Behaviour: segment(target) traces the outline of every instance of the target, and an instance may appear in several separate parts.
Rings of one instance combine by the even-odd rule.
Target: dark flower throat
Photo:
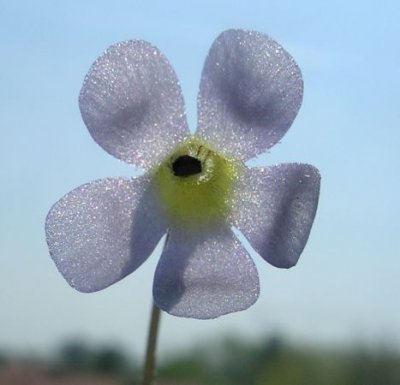
[[[186,177],[197,174],[202,172],[202,168],[201,161],[198,159],[188,155],[184,155],[177,158],[172,164],[172,168],[174,175],[181,177]]]

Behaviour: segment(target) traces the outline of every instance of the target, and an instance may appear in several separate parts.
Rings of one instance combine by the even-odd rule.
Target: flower
[[[95,61],[85,79],[79,99],[82,117],[93,139],[109,153],[119,159],[143,168],[146,174],[135,178],[111,178],[92,182],[79,187],[66,195],[51,208],[46,220],[46,235],[50,253],[58,269],[72,287],[82,292],[98,291],[118,281],[135,270],[148,258],[163,235],[168,235],[155,273],[153,291],[155,303],[162,309],[176,316],[206,319],[246,309],[256,301],[259,295],[259,279],[254,263],[232,230],[233,226],[244,235],[258,254],[274,266],[288,268],[296,264],[308,238],[316,212],[319,194],[320,175],[315,167],[304,164],[284,164],[260,168],[248,168],[243,162],[269,149],[280,140],[293,122],[302,101],[303,87],[301,72],[292,57],[276,42],[262,33],[239,30],[229,30],[222,33],[212,45],[203,70],[198,100],[198,130],[192,137],[188,130],[180,87],[173,69],[160,51],[146,42],[134,40],[113,45]]]

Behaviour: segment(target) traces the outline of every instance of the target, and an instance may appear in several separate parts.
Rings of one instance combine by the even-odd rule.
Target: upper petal
[[[253,168],[247,170],[238,188],[240,200],[233,215],[234,223],[245,236],[256,251],[266,260],[273,265],[278,267],[287,268],[294,266],[297,262],[306,244],[316,212],[319,197],[320,175],[315,167],[305,164],[282,164],[266,168]]]
[[[133,271],[143,263],[152,252],[166,230],[165,226],[156,206],[151,186],[147,178],[141,177],[136,179],[112,179],[98,180],[81,186],[66,195],[52,207],[46,219],[46,235],[50,253],[60,272],[72,287],[83,292],[92,292],[100,290],[118,281]]]
[[[213,44],[205,63],[202,75],[198,100],[198,134],[208,142],[214,144],[221,150],[243,159],[249,159],[271,147],[280,140],[289,128],[296,116],[302,102],[303,82],[300,70],[292,57],[276,42],[266,35],[258,32],[238,30],[229,30],[222,33]]]
[[[134,40],[120,43],[113,45],[98,58],[91,67],[86,77],[80,93],[79,101],[82,117],[90,133],[96,142],[108,152],[119,159],[143,168],[147,168],[159,162],[189,133],[186,120],[180,86],[173,70],[166,58],[161,54],[159,50],[144,41]]]
[[[155,303],[162,309],[173,315],[184,317],[203,319],[214,318],[229,313],[246,309],[257,300],[259,293],[259,283],[257,271],[252,260],[230,229],[224,228],[210,232],[200,231],[196,233],[190,232],[183,229],[173,228],[169,233],[166,245],[156,270],[153,291]]]

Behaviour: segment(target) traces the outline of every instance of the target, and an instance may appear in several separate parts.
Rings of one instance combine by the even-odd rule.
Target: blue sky
[[[76,99],[84,77],[94,59],[111,44],[128,39],[144,39],[157,46],[169,59],[181,81],[189,122],[193,131],[196,120],[196,98],[201,69],[209,47],[219,33],[228,28],[244,28],[268,33],[289,51],[302,69],[305,85],[304,102],[296,121],[281,142],[256,161],[261,164],[296,161],[313,164],[319,168],[323,177],[319,209],[309,242],[297,267],[281,272],[254,256],[261,278],[261,298],[250,310],[211,321],[184,320],[165,315],[162,326],[160,347],[163,351],[227,333],[253,338],[276,331],[294,338],[314,343],[393,340],[400,344],[400,256],[398,192],[399,188],[400,58],[398,46],[400,12],[398,2],[248,1],[204,1],[198,2],[169,1],[103,1],[37,2],[0,0],[1,85],[0,92],[0,177],[2,182],[0,192],[0,346],[16,350],[48,349],[69,336],[81,336],[97,342],[118,341],[139,354],[144,347],[151,296],[152,278],[157,261],[156,255],[132,275],[105,291],[89,295],[77,293],[65,283],[48,255],[44,237],[44,218],[52,204],[76,186],[100,177],[134,175],[134,170],[111,157],[93,142],[81,119]]]

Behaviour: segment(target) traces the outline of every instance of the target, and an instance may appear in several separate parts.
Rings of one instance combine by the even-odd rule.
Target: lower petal
[[[135,179],[123,179],[119,178],[99,180],[80,186],[66,195],[52,207],[46,219],[46,235],[50,253],[58,269],[70,285],[81,292],[92,292],[100,290],[118,281],[132,272],[143,263],[152,252],[160,239],[167,232],[156,206],[151,185],[147,177],[140,177]]]
[[[200,231],[196,233],[186,231],[181,229],[173,228],[169,234],[166,245],[156,270],[153,291],[155,302],[160,308],[173,315],[184,317],[203,319],[215,318],[225,314],[247,309],[256,301],[259,295],[259,279],[254,263],[246,251],[234,235],[231,230],[227,228],[212,232]]]
[[[320,184],[320,174],[315,167],[305,164],[282,164],[266,168],[255,168],[247,169],[238,188],[240,199],[233,216],[234,223],[249,241],[253,247],[263,258],[276,267],[289,268],[296,264],[307,242],[317,208]]]

